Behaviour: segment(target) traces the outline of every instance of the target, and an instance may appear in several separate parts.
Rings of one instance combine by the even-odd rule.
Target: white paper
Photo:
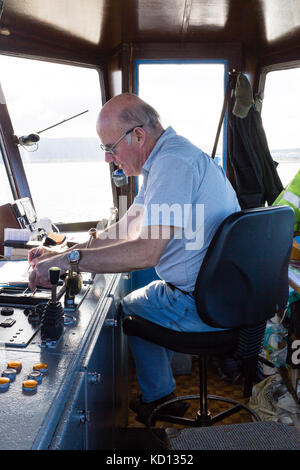
[[[20,261],[0,261],[0,285],[28,285],[28,279],[29,275],[28,271],[29,265],[27,260]]]

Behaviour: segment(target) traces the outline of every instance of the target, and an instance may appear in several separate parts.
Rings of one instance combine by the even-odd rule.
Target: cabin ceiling
[[[79,48],[91,56],[108,53],[123,42],[143,43],[152,42],[197,42],[206,43],[239,42],[249,48],[272,49],[279,44],[287,46],[300,45],[300,0],[4,0],[4,9],[0,24],[3,33],[7,27],[11,35],[0,35],[0,49],[20,43],[25,40],[35,44],[46,44],[62,49],[67,48],[75,51]]]

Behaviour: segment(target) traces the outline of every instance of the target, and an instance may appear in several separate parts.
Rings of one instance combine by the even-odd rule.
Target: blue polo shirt
[[[202,262],[208,247],[218,227],[225,218],[232,213],[241,210],[236,195],[223,169],[218,165],[206,154],[185,138],[176,134],[176,132],[169,126],[158,140],[142,168],[143,183],[133,203],[144,207],[143,226],[157,226],[161,225],[174,226],[174,235],[170,240],[160,260],[155,269],[160,278],[185,291],[193,292],[197,276]],[[154,231],[152,236],[157,236]]]

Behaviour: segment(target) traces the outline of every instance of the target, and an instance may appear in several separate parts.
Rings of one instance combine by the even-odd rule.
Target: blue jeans
[[[191,295],[184,294],[178,289],[173,290],[163,281],[153,281],[147,286],[134,291],[125,297],[122,301],[122,307],[123,315],[136,315],[167,328],[179,331],[187,332],[216,331],[217,329],[210,327],[201,320],[197,312],[194,299]],[[171,363],[173,352],[165,348],[138,337],[134,336],[129,336],[129,344],[134,357],[138,381],[142,394],[143,401],[150,402],[163,397],[173,392],[176,386],[171,367]]]

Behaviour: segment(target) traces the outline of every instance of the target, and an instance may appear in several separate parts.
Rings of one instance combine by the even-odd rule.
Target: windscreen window
[[[300,101],[300,68],[293,68],[293,69],[270,71],[266,76],[262,109],[262,119],[269,147],[273,160],[278,162],[277,171],[284,187],[293,179],[300,167],[300,138],[299,134],[300,116],[300,109],[298,105]]]
[[[36,144],[19,146],[22,159],[38,218],[48,217],[55,223],[94,221],[109,217],[109,209],[113,204],[109,170],[109,166],[104,159],[104,153],[100,148],[100,142],[96,132],[96,119],[102,105],[101,91],[98,71],[94,69],[0,55],[0,80],[15,133],[18,138],[35,133],[41,138]],[[76,118],[68,119],[79,114]]]
[[[139,96],[155,108],[160,115],[163,127],[172,126],[177,133],[187,138],[210,156],[212,153],[224,99],[224,93],[226,68],[226,63],[187,62],[181,61],[174,63],[167,61],[145,61],[137,61],[136,87]],[[221,166],[223,163],[223,152],[225,152],[223,125],[216,153],[216,160]]]

